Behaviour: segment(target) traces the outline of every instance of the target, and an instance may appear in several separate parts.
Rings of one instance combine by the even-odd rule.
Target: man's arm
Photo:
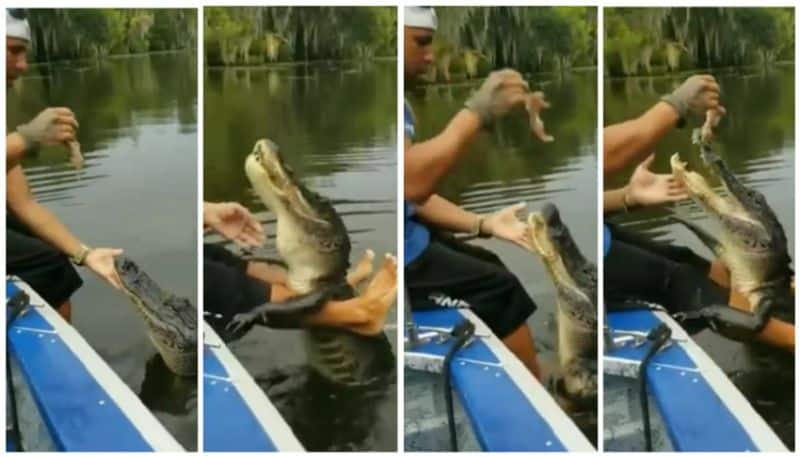
[[[6,168],[7,172],[17,165],[27,151],[42,145],[64,145],[76,139],[75,135],[78,128],[78,123],[73,113],[69,108],[61,107],[43,109],[31,122],[18,126],[15,132],[7,135],[7,151]]]
[[[636,119],[613,125],[605,128],[603,144],[604,150],[604,175],[612,174],[621,170],[628,164],[641,162],[652,150],[654,144],[675,126],[680,118],[686,119],[691,115],[698,117],[707,115],[707,110],[716,110],[723,115],[725,111],[719,102],[720,89],[712,75],[695,75],[688,78],[677,88],[640,117]]]
[[[526,224],[520,220],[520,213],[525,207],[525,203],[520,203],[503,208],[491,214],[480,215],[466,210],[438,195],[433,195],[422,205],[416,207],[416,215],[427,223],[455,232],[472,233],[478,229],[481,235],[511,242],[526,248]],[[479,219],[482,218],[482,223],[478,226]]]
[[[12,170],[21,160],[26,150],[26,143],[21,134],[15,132],[8,135],[6,141],[7,153],[6,166],[6,170]]]
[[[679,115],[672,106],[664,102],[659,102],[640,117],[604,128],[603,137],[603,171],[606,176],[619,172],[631,163],[638,163],[645,159],[652,151],[655,144],[675,126],[679,119]]]
[[[426,202],[433,194],[438,183],[452,168],[470,144],[481,130],[481,121],[479,116],[467,109],[462,109],[439,135],[425,142],[414,144],[406,137],[404,148],[404,196],[406,200],[420,204]]]
[[[627,208],[629,204],[627,201],[628,186],[612,190],[603,191],[603,214],[618,211]]]
[[[479,216],[476,214],[466,210],[438,195],[434,194],[429,197],[425,203],[416,207],[416,213],[419,218],[432,225],[454,232],[470,232],[473,228]]]
[[[529,89],[528,84],[516,70],[502,69],[491,73],[465,103],[466,108],[457,113],[441,134],[425,142],[414,144],[407,137],[404,148],[404,196],[406,200],[419,204],[423,203],[434,193],[436,185],[450,170],[478,133],[482,127],[488,127],[497,119],[507,114],[515,107],[524,105]]]
[[[36,235],[70,257],[79,251],[81,247],[81,243],[58,219],[52,212],[37,202],[31,192],[21,166],[17,165],[7,172],[6,180],[8,208]]]

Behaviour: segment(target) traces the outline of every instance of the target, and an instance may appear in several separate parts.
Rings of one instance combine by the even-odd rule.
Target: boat
[[[296,452],[305,450],[290,427],[266,395],[210,325],[204,322],[203,375],[203,434],[204,450],[211,452],[232,452],[236,451],[259,452]]]
[[[72,326],[67,322],[26,283],[15,276],[6,279],[7,316],[7,444],[6,451],[62,451],[66,452],[97,451],[113,452],[184,451],[182,447],[127,385]]]
[[[651,451],[738,452],[789,452],[785,445],[723,371],[669,314],[659,308],[607,311],[603,368],[604,374],[604,451],[646,451],[648,439]],[[643,396],[640,373],[644,374],[646,391]],[[648,339],[647,335],[657,335],[662,338]]]
[[[595,452],[594,447],[546,389],[490,330],[482,320],[468,309],[437,309],[411,312],[406,304],[404,372],[405,376],[405,403],[404,430],[406,451],[452,451],[454,443],[459,451]],[[475,330],[462,347],[452,348],[463,340],[451,334],[466,325]],[[453,393],[452,414],[448,414],[448,402],[444,387],[448,379]],[[445,363],[450,353],[449,366]]]

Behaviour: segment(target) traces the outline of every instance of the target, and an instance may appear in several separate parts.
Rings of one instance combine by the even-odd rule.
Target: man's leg
[[[730,282],[730,275],[729,271],[725,265],[718,259],[714,259],[710,264],[709,273],[708,275],[710,279],[722,287],[729,289],[731,287]]]
[[[449,240],[445,243],[434,239],[420,257],[406,268],[406,281],[413,309],[433,309],[439,307],[468,307],[478,315],[535,376],[539,375],[537,356],[530,331],[526,323],[527,318],[535,311],[536,307],[517,278],[505,268],[496,256],[488,251],[472,245],[459,246],[457,241]]]
[[[653,243],[631,244],[625,241],[615,239],[604,261],[605,268],[606,296],[639,298],[662,304],[671,312],[686,311],[713,304],[727,304],[732,307],[744,311],[751,311],[751,306],[746,297],[722,285],[729,284],[729,273],[723,264],[717,259],[708,263],[708,269],[705,275],[698,268],[702,265],[695,261],[686,264],[674,261],[674,256],[663,256],[669,252],[669,247],[661,247],[655,251],[650,249]],[[794,347],[794,325],[772,318],[754,339],[766,344],[793,351]]]
[[[536,378],[541,380],[541,373],[539,365],[537,353],[533,341],[533,336],[527,324],[525,322],[502,340],[503,342],[520,360]]]
[[[246,274],[251,277],[272,285],[285,285],[287,280],[286,271],[285,269],[279,266],[257,261],[248,261],[246,265]]]
[[[61,304],[61,305],[56,308],[56,310],[67,322],[71,322],[71,303],[68,301]]]
[[[75,268],[65,255],[41,240],[25,229],[13,216],[9,214],[6,232],[6,271],[8,275],[18,276],[39,294],[46,302],[60,313],[66,320],[70,322],[71,312],[70,297],[83,283]]]
[[[759,342],[783,349],[794,353],[795,343],[795,329],[794,325],[774,318],[770,318],[766,325],[759,334],[755,337]]]

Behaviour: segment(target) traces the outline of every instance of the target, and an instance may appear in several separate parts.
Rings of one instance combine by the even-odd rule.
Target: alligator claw
[[[234,334],[239,332],[257,323],[260,317],[258,313],[247,312],[237,314],[227,323],[225,329],[229,332]]]

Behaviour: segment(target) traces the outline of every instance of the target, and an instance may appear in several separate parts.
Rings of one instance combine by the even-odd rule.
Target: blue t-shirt
[[[611,233],[607,225],[603,224],[603,258],[607,255],[610,248],[612,237],[611,238]]]
[[[430,235],[429,231],[425,226],[414,219],[415,208],[412,203],[405,201],[404,204],[404,265],[407,265],[413,261],[423,252],[430,242]],[[404,103],[404,128],[406,137],[413,141],[415,131],[413,113],[407,101]]]

